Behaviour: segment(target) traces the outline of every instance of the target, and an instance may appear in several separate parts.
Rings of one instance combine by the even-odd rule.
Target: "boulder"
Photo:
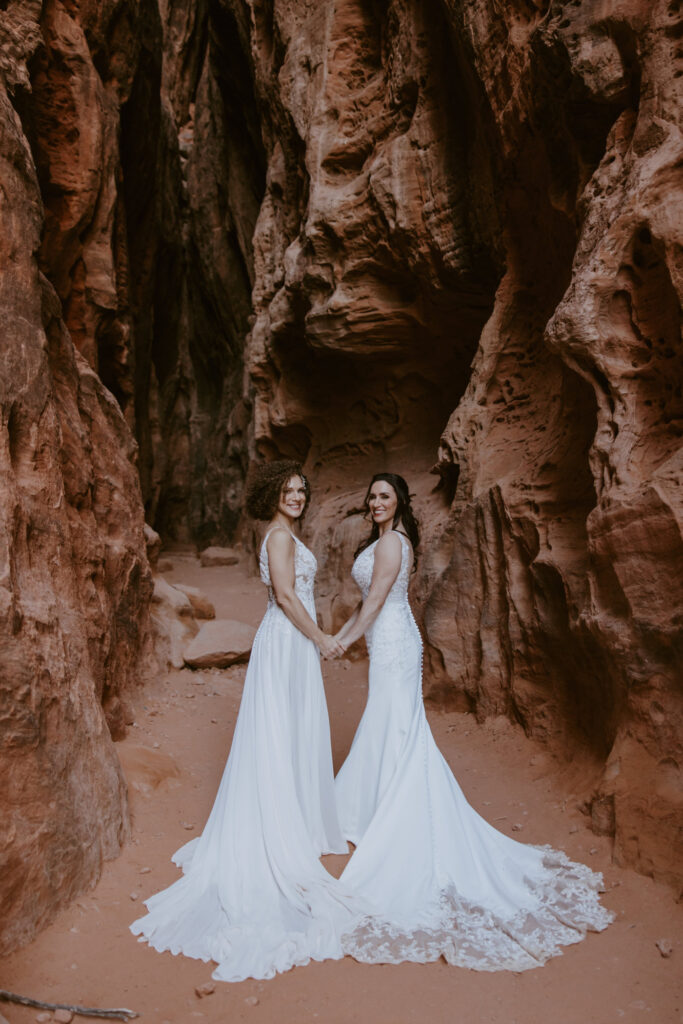
[[[161,667],[183,668],[184,664],[183,652],[186,644],[197,632],[198,627],[195,620],[193,607],[188,597],[179,589],[171,585],[162,576],[155,576],[152,611],[151,617],[155,636],[155,652]]]
[[[161,537],[149,524],[144,523],[144,537],[146,548],[147,557],[151,567],[156,570],[161,548]]]
[[[143,794],[148,795],[170,779],[176,779],[181,775],[177,764],[171,755],[165,752],[142,745],[123,743],[118,746],[119,758],[128,787]]]
[[[233,549],[219,546],[211,546],[200,553],[200,562],[203,567],[222,566],[229,566],[239,563],[239,556]]]
[[[152,600],[154,604],[161,605],[165,605],[176,614],[182,617],[194,617],[194,613],[193,606],[188,595],[179,587],[176,587],[170,584],[161,576],[156,576],[154,580],[154,588]]]
[[[236,620],[223,619],[205,623],[200,629],[198,634],[185,649],[184,660],[190,668],[222,668],[248,659],[256,632],[252,626]]]
[[[183,584],[174,584],[174,588],[188,597],[195,616],[200,619],[215,619],[215,608],[209,599],[197,588]]]

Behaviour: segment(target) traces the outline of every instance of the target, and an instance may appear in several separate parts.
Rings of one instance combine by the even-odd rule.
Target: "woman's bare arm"
[[[342,652],[338,642],[320,629],[309,614],[295,591],[295,540],[285,528],[273,530],[267,540],[267,548],[271,582],[277,604],[295,627],[318,646],[324,657],[332,657]]]
[[[335,635],[336,639],[341,642],[344,642],[347,635],[356,623],[362,607],[362,601],[357,604],[357,605],[346,622]]]
[[[347,648],[364,634],[376,619],[399,573],[402,557],[402,544],[399,537],[392,531],[387,533],[380,539],[375,548],[373,574],[370,589],[353,624],[342,638],[343,648]]]

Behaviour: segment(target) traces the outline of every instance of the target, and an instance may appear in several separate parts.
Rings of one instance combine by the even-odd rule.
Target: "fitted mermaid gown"
[[[217,963],[213,977],[232,982],[249,977],[266,979],[297,964],[342,956],[341,933],[358,915],[359,905],[317,860],[322,853],[347,853],[336,814],[328,716],[317,647],[292,624],[276,603],[270,581],[266,537],[260,553],[260,574],[269,591],[268,606],[253,643],[231,750],[210,816],[201,836],[182,847],[172,858],[184,871],[183,877],[145,902],[149,913],[130,928],[157,949]],[[316,557],[295,537],[295,591],[315,621],[313,591]]]
[[[400,572],[379,614],[366,636],[370,659],[368,701],[349,754],[336,779],[337,804],[343,835],[357,846],[340,880],[371,907],[370,916],[350,929],[342,940],[345,952],[364,962],[434,961],[442,955],[449,963],[476,969],[520,971],[539,966],[567,945],[581,940],[588,930],[601,931],[613,916],[599,904],[602,877],[551,848],[521,844],[496,831],[471,808],[434,741],[424,711],[421,689],[422,642],[408,603],[408,586],[413,556],[409,541],[399,532],[403,549]],[[353,576],[366,598],[372,578],[375,543],[363,550],[354,563]]]

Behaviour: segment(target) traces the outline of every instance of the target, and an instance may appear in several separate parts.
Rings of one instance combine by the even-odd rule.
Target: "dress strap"
[[[285,527],[283,526],[277,525],[270,528],[267,532],[262,541],[261,550],[263,550],[270,535],[277,530],[282,530],[288,533],[296,543],[297,539],[294,534]]]
[[[401,539],[402,545],[402,549],[403,553],[412,554],[414,559],[414,553],[412,543],[407,535],[404,531],[400,530],[391,530],[398,534]],[[403,565],[403,557],[402,555],[401,565]]]

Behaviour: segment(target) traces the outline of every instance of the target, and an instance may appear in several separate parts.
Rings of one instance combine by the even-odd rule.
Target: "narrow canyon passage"
[[[476,1022],[493,1024],[612,1024],[617,1021],[679,1024],[683,1000],[680,967],[683,921],[668,889],[632,871],[611,865],[611,839],[594,836],[577,805],[581,769],[560,774],[550,754],[502,717],[478,727],[471,714],[429,712],[434,736],[475,808],[503,832],[532,843],[550,843],[605,874],[605,904],[618,913],[616,921],[601,935],[592,935],[540,969],[521,974],[473,972],[438,964],[365,967],[350,960],[311,964],[266,982],[216,983],[213,994],[198,998],[194,989],[210,979],[211,965],[155,952],[134,939],[127,927],[140,912],[140,901],[178,877],[169,856],[202,827],[212,803],[230,743],[239,704],[244,666],[229,669],[195,672],[186,669],[159,676],[136,701],[134,726],[117,748],[125,768],[132,804],[132,839],[119,858],[106,866],[99,884],[69,907],[29,946],[3,960],[2,987],[39,998],[98,1006],[125,1006],[137,1011],[148,1024],[243,1021],[255,1024],[348,1024],[352,1021],[385,1024]],[[168,580],[198,586],[214,602],[218,617],[237,617],[257,624],[265,606],[265,589],[244,562],[234,567],[201,568],[193,555],[178,555]],[[345,756],[364,705],[367,664],[364,660],[324,665],[336,768]],[[12,1024],[30,1024],[37,1011],[4,1004],[0,1009]],[[674,945],[673,955],[665,959],[655,944],[663,938]],[[328,869],[338,872],[342,858],[328,858]]]
[[[635,979],[638,929],[683,893],[683,262],[683,17],[678,0],[29,0],[0,0],[0,677],[0,955],[37,971],[35,956],[58,957],[83,935],[104,944],[88,893],[109,861],[99,890],[122,930],[127,891],[173,878],[167,856],[208,808],[227,750],[241,674],[164,676],[172,658],[154,606],[158,547],[254,546],[255,532],[244,512],[244,484],[252,464],[285,456],[299,459],[315,494],[305,531],[318,560],[317,606],[324,629],[338,628],[356,597],[347,572],[361,533],[365,483],[377,470],[400,472],[411,487],[422,533],[412,597],[424,643],[424,689],[446,750],[472,795],[506,827],[520,786],[544,825],[533,839],[554,841],[581,859],[631,867],[650,882],[619,874],[632,943],[614,969],[614,1007],[629,1013],[615,979]],[[338,758],[348,745],[362,702],[362,665],[328,670]],[[362,977],[379,1000],[400,1000],[384,973],[342,964],[294,974],[360,994]],[[197,971],[99,948],[105,963],[148,966],[152,995]],[[260,607],[254,579],[201,576],[220,602]],[[669,994],[668,967],[651,948],[653,931],[639,952]],[[445,972],[444,985],[507,993],[511,979],[454,981]],[[587,962],[584,948],[543,972],[544,980]],[[147,792],[172,757],[181,772]],[[612,949],[618,929],[586,949]],[[299,991],[290,977],[264,991]],[[519,776],[499,764],[506,747]],[[124,768],[133,784],[131,823]],[[440,979],[437,966],[414,977]],[[519,982],[525,994],[546,982]],[[176,572],[196,573],[187,558]]]

